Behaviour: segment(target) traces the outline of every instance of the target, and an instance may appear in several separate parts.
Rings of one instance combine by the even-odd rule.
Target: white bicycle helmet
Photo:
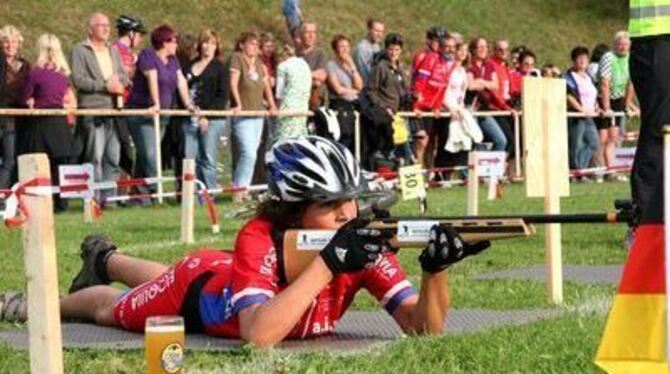
[[[269,172],[269,191],[272,197],[288,202],[309,201],[327,202],[342,199],[358,197],[361,185],[361,173],[358,163],[348,149],[339,143],[317,136],[302,136],[297,138],[286,139],[278,142],[266,154],[265,162]]]

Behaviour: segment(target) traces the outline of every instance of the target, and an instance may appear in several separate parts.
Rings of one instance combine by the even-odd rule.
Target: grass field
[[[190,353],[187,359],[187,372],[253,373],[259,372],[336,373],[362,372],[397,373],[500,373],[514,372],[579,373],[598,372],[592,363],[615,287],[566,283],[562,317],[519,327],[512,327],[466,335],[431,338],[404,338],[385,349],[363,355],[343,358],[326,354],[291,355],[249,349],[239,354]],[[166,262],[170,262],[196,247],[179,244],[179,208],[168,205],[162,207],[122,209],[106,212],[102,220],[94,226],[84,224],[79,210],[56,217],[60,291],[65,292],[80,263],[77,253],[80,240],[90,232],[107,232],[124,251],[137,256]],[[525,239],[500,241],[482,255],[465,261],[448,270],[454,308],[473,307],[503,310],[553,307],[547,301],[544,283],[528,281],[487,281],[471,279],[477,273],[544,263],[543,227],[538,227],[538,235]],[[620,247],[626,230],[624,226],[588,225],[565,225],[563,229],[564,264],[618,264],[624,261],[626,253]],[[118,352],[110,351],[67,350],[65,354],[67,373],[138,373],[144,370],[143,351]],[[612,208],[613,199],[628,197],[629,191],[627,183],[606,183],[602,184],[572,184],[572,197],[562,199],[563,212],[601,211]],[[22,289],[24,285],[20,230],[1,229],[0,234],[0,256],[3,266],[0,276],[0,290]],[[480,214],[510,214],[542,212],[542,200],[524,198],[522,185],[508,186],[503,201],[491,202],[481,199]],[[224,218],[220,236],[209,235],[204,210],[198,209],[196,239],[199,245],[208,245],[220,248],[231,248],[236,231],[243,222]],[[465,188],[429,191],[430,213],[456,215],[465,213]],[[0,344],[0,373],[20,373],[29,371],[28,354]],[[415,251],[401,252],[401,261],[415,284],[420,274]],[[356,299],[354,309],[376,309],[375,301],[363,292]],[[417,214],[416,202],[407,202],[394,207],[393,214]],[[218,204],[221,215],[233,208],[231,203]],[[11,327],[0,323],[0,328]]]

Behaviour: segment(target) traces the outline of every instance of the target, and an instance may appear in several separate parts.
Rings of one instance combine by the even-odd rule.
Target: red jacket
[[[440,53],[431,51],[425,51],[416,55],[413,61],[413,72],[412,91],[416,99],[414,103],[414,109],[425,111],[435,111],[441,109],[445,93],[448,86],[450,75],[454,65],[453,62],[446,60]]]
[[[488,110],[510,110],[511,108],[499,93],[500,89],[496,90],[483,90],[478,92],[477,97],[479,109]],[[472,73],[473,77],[476,79],[492,80],[493,74],[497,74],[495,65],[490,59],[483,62],[481,67],[471,64],[468,69],[468,72]],[[500,77],[498,77],[499,83],[499,88],[500,86]]]
[[[510,90],[511,86],[510,71],[507,61],[501,60],[494,56],[490,59],[493,64],[495,69],[495,71],[499,81],[499,87],[498,94],[505,102],[510,103],[511,99]]]
[[[521,96],[522,88],[522,84],[524,76],[522,72],[518,70],[513,70],[510,74],[510,94],[513,100],[520,100]]]

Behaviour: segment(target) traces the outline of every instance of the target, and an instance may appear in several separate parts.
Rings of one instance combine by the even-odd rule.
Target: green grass
[[[591,47],[600,42],[610,43],[615,31],[626,28],[627,1],[579,0],[410,0],[406,1],[374,0],[361,1],[351,0],[302,0],[305,18],[316,20],[321,26],[321,43],[330,54],[329,43],[334,34],[342,33],[357,41],[365,34],[365,20],[370,16],[379,17],[387,23],[387,30],[402,33],[406,39],[407,58],[422,45],[425,31],[431,25],[443,25],[468,37],[481,35],[491,39],[504,37],[510,39],[512,45],[525,44],[537,52],[539,65],[549,61],[560,66],[568,65],[570,48],[579,44]],[[247,29],[272,32],[283,40],[287,38],[279,0],[158,0],[154,1],[100,0],[79,1],[75,0],[7,0],[0,3],[0,25],[9,23],[21,27],[26,37],[26,55],[34,57],[34,41],[41,33],[50,32],[62,38],[67,49],[74,43],[85,38],[85,18],[93,11],[102,10],[114,17],[122,13],[141,16],[150,28],[164,22],[174,24],[180,32],[196,34],[204,27],[215,28],[223,36],[226,48],[230,50],[235,39],[240,32]]]
[[[296,372],[300,373],[397,372],[441,373],[446,372],[553,372],[568,373],[597,372],[592,362],[599,341],[609,304],[615,292],[615,286],[579,285],[567,282],[565,286],[565,301],[562,317],[519,327],[512,327],[466,335],[431,338],[404,338],[384,349],[363,355],[343,358],[326,354],[291,355],[250,350],[237,354],[192,352],[188,355],[187,372]],[[179,212],[176,206],[167,205],[162,207],[122,209],[105,212],[102,221],[94,225],[84,224],[81,212],[74,210],[56,217],[60,291],[65,292],[80,263],[77,254],[80,240],[89,232],[107,232],[118,244],[121,249],[133,255],[170,263],[195,247],[179,244]],[[544,263],[544,236],[542,227],[537,227],[537,235],[528,238],[500,241],[484,254],[460,263],[448,271],[454,308],[524,309],[553,307],[547,300],[545,283],[514,280],[481,281],[472,279],[478,273]],[[617,264],[623,262],[626,254],[620,244],[626,230],[624,225],[563,225],[563,259],[565,264]],[[64,357],[68,373],[136,373],[144,370],[143,352],[139,350],[125,352],[82,350],[67,350]],[[573,184],[570,197],[562,199],[562,212],[602,211],[610,208],[615,198],[625,198],[629,192],[626,183]],[[0,290],[22,289],[24,284],[20,230],[1,229],[0,234],[0,252],[4,271],[0,273]],[[480,214],[542,213],[542,200],[524,198],[522,185],[508,186],[504,200],[491,202],[480,199]],[[199,244],[231,249],[236,231],[243,221],[222,218],[222,234],[215,236],[209,234],[205,212],[201,207],[197,212],[196,240]],[[465,213],[465,188],[431,190],[429,195],[430,213],[456,215]],[[28,372],[28,354],[0,343],[0,373]],[[418,279],[417,251],[407,250],[400,253],[400,261],[415,284]],[[363,291],[356,299],[353,309],[377,309],[375,301]],[[399,215],[417,215],[418,208],[415,202],[404,202],[395,207],[393,213]],[[217,204],[221,215],[234,208],[229,202]],[[9,328],[9,324],[0,324],[0,328]]]

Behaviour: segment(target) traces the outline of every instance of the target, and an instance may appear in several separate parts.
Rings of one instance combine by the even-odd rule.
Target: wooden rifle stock
[[[394,235],[390,243],[394,246],[401,248],[422,248],[427,243],[430,227],[437,224],[454,228],[465,241],[470,243],[487,240],[494,240],[529,236],[535,233],[534,224],[569,223],[630,223],[633,219],[632,212],[625,210],[616,212],[584,214],[532,215],[437,217],[397,217],[383,218],[372,221],[367,227],[393,231]],[[335,234],[335,230],[289,230],[284,233],[283,248],[281,254],[285,280],[290,283],[304,270]]]

